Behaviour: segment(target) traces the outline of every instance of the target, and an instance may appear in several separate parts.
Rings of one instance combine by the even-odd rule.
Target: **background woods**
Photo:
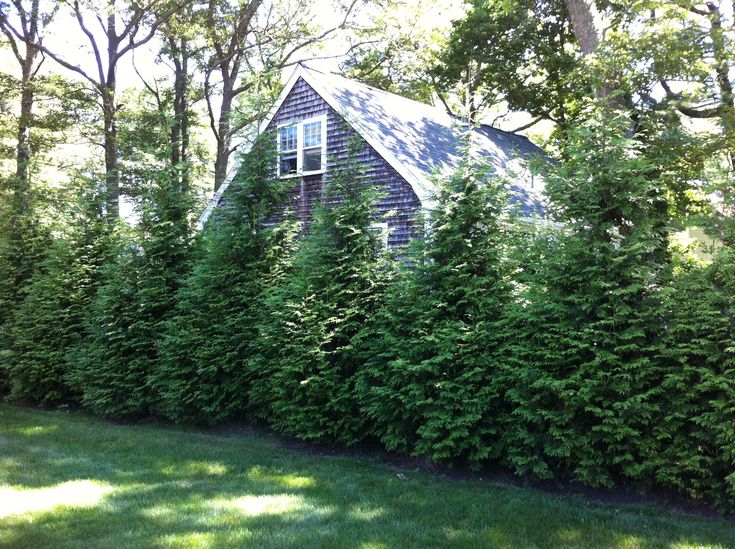
[[[409,4],[404,1],[209,0],[89,1],[0,0],[0,175],[0,391],[9,400],[47,406],[80,406],[102,416],[135,419],[153,416],[189,423],[258,422],[305,440],[367,442],[447,464],[499,465],[515,473],[600,486],[635,484],[735,509],[735,246],[734,204],[735,108],[732,77],[735,19],[730,1],[474,0],[466,5],[446,0]],[[469,156],[458,171],[435,181],[435,208],[425,213],[423,237],[404,250],[386,250],[373,229],[373,206],[381,191],[365,186],[357,149],[341,160],[307,231],[288,208],[292,180],[275,178],[273,136],[257,137],[254,130],[282,88],[283,73],[299,62],[333,70],[387,91],[428,102],[469,123],[484,122],[543,141],[550,157],[532,168],[546,183],[548,220],[524,223],[505,192],[514,179],[497,177]],[[227,180],[233,158],[250,147],[231,183],[226,206],[201,232],[193,228],[209,194]]]

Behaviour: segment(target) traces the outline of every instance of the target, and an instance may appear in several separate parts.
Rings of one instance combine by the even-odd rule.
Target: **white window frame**
[[[293,122],[278,125],[277,130],[277,152],[278,156],[277,165],[278,178],[289,178],[320,174],[326,172],[327,132],[327,114]],[[321,165],[318,170],[303,171],[304,141],[304,129],[305,125],[316,122],[321,122]],[[282,128],[297,126],[297,168],[296,173],[281,174],[281,139],[280,135]],[[315,149],[318,147],[315,146],[306,148],[308,150]]]
[[[388,222],[377,222],[371,224],[368,229],[370,231],[377,235],[381,243],[383,249],[388,249],[389,245],[390,228]]]

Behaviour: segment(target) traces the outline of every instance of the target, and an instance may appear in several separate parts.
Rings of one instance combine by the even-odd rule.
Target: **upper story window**
[[[279,176],[300,175],[310,175],[324,172],[326,165],[326,116],[314,118],[279,127],[278,132]]]

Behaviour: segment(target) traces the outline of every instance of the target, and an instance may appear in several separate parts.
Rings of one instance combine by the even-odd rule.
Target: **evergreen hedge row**
[[[392,449],[444,463],[500,464],[517,473],[603,486],[630,484],[668,489],[733,511],[735,501],[735,254],[725,246],[706,267],[683,259],[670,247],[663,173],[613,121],[596,119],[569,135],[565,159],[547,175],[548,192],[562,228],[536,228],[517,221],[505,192],[507,182],[468,164],[439,184],[437,207],[424,222],[424,238],[391,259],[373,230],[375,191],[365,184],[358,166],[346,164],[333,174],[308,229],[292,221],[286,189],[268,176],[273,152],[256,146],[223,209],[191,246],[167,212],[174,200],[159,185],[142,239],[112,246],[114,259],[95,272],[82,297],[68,278],[82,262],[71,245],[56,248],[28,286],[25,301],[3,328],[10,334],[1,355],[13,398],[52,404],[77,402],[97,414],[113,417],[161,416],[177,422],[211,424],[247,419],[303,439],[348,443],[375,440]],[[275,225],[265,222],[276,215],[286,221]]]

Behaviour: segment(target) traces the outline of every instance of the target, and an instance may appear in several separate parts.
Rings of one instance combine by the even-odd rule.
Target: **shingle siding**
[[[359,162],[364,172],[363,181],[379,190],[382,196],[376,205],[376,221],[388,223],[389,232],[388,244],[392,247],[406,245],[417,233],[417,215],[421,208],[420,201],[410,184],[400,175],[366,142],[346,123],[342,116],[329,106],[303,79],[299,79],[281,105],[266,130],[275,132],[279,125],[291,123],[322,115],[327,116],[327,166],[326,173],[295,178],[291,204],[302,221],[308,224],[313,214],[314,204],[321,196],[326,179],[336,168],[337,164],[349,155],[354,140],[358,140]]]

